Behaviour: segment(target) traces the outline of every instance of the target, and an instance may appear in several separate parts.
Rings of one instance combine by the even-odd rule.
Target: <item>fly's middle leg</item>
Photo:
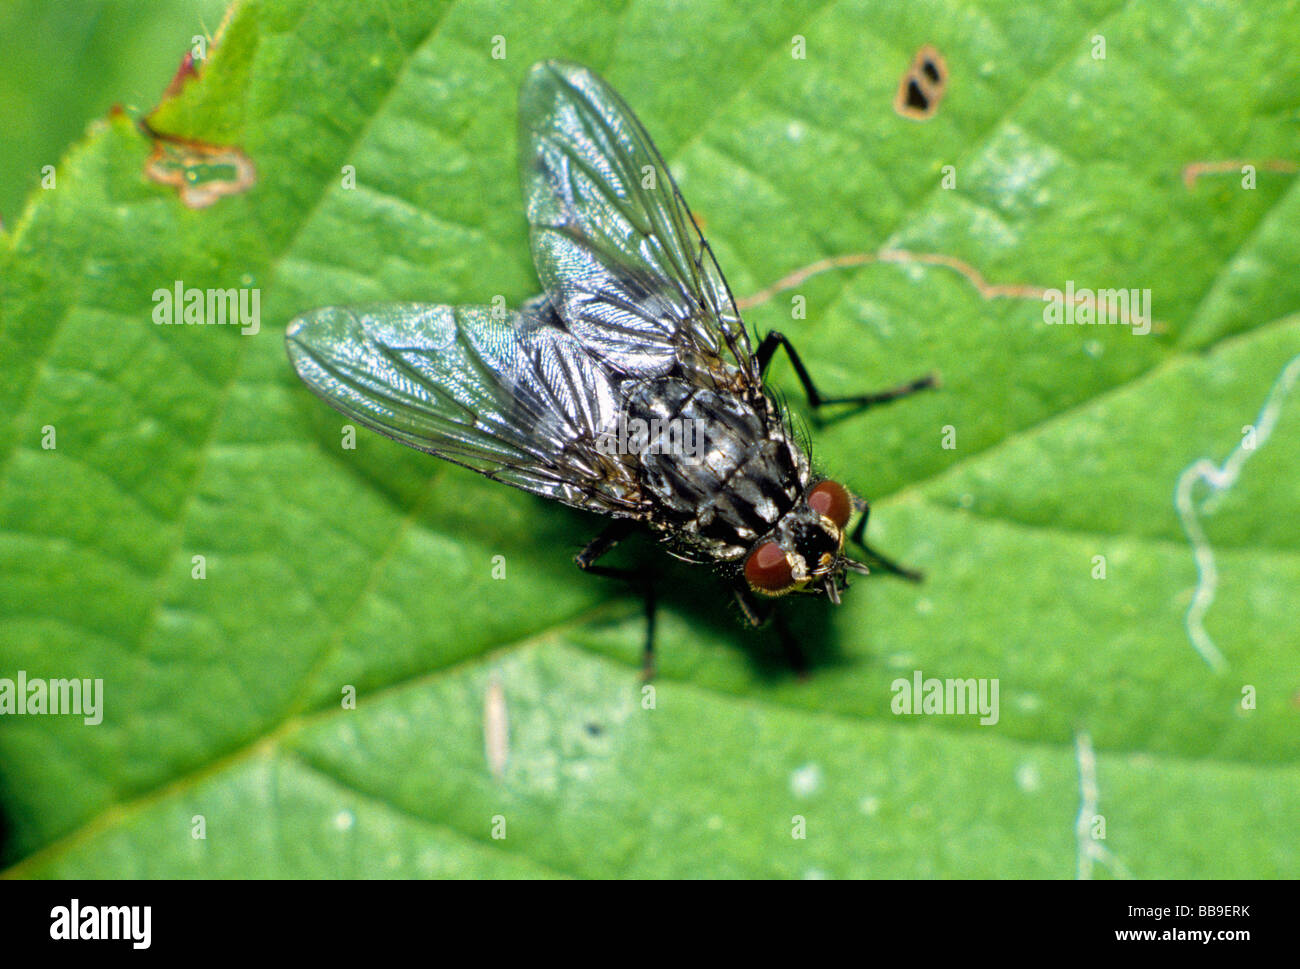
[[[653,576],[649,569],[629,569],[596,565],[596,561],[607,553],[635,529],[635,523],[625,519],[615,519],[580,552],[575,557],[575,564],[586,573],[625,581],[641,590],[644,596],[646,620],[646,636],[643,654],[643,678],[648,681],[654,677],[654,641],[656,600]]]
[[[935,373],[930,373],[899,386],[875,393],[838,397],[825,397],[819,392],[796,351],[786,336],[778,331],[771,331],[765,337],[756,352],[760,375],[764,374],[778,347],[784,347],[806,393],[809,405],[815,409],[825,405],[840,404],[852,404],[864,409],[887,403],[926,389],[939,387],[939,376]]]
[[[924,390],[941,386],[937,373],[930,373],[893,388],[869,394],[827,398],[820,393],[794,347],[785,335],[778,331],[770,331],[755,351],[761,375],[765,372],[778,347],[784,348],[806,393],[809,405],[816,410],[825,405],[843,404],[854,405],[861,409],[888,403]],[[867,558],[867,565],[914,582],[920,582],[923,578],[921,573],[898,564],[871,548],[865,541],[865,531],[870,509],[865,501],[861,501],[863,514],[851,535],[851,540],[863,549]]]
[[[860,503],[862,514],[857,524],[849,536],[850,540],[864,551],[867,565],[916,583],[922,582],[924,578],[923,573],[903,566],[886,557],[869,546],[865,539],[865,533],[870,513],[870,506],[866,500],[858,498],[856,502]]]

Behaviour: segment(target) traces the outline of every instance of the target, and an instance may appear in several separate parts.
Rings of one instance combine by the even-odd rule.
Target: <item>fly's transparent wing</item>
[[[520,166],[534,259],[539,278],[566,327],[596,355],[623,373],[651,377],[680,364],[706,385],[737,378],[758,386],[760,380],[745,330],[726,283],[656,147],[629,107],[602,79],[579,65],[547,60],[532,67],[520,94]]]
[[[618,458],[600,445],[601,435],[617,427],[620,400],[610,372],[561,327],[554,311],[543,298],[526,304],[519,312],[494,313],[491,308],[412,303],[322,308],[295,318],[286,330],[287,351],[297,372],[315,393],[352,419],[409,446],[474,469],[494,479],[585,509],[625,516],[639,511],[635,482]]]

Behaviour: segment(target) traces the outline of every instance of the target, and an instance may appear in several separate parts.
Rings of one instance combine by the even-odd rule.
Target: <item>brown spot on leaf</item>
[[[207,61],[195,58],[195,49],[185,53],[158,106],[139,122],[139,127],[153,142],[153,150],[144,165],[144,173],[151,181],[175,187],[183,204],[192,210],[208,207],[223,197],[247,191],[256,182],[256,169],[252,161],[238,146],[215,144],[160,131],[150,121],[166,102],[179,96],[190,81],[200,77],[200,67]],[[208,57],[217,48],[233,9],[232,4],[215,38],[208,41]]]
[[[140,127],[153,141],[154,147],[144,166],[144,174],[153,181],[176,188],[182,202],[187,208],[200,209],[212,205],[222,197],[241,193],[248,190],[256,181],[256,170],[251,159],[237,146],[217,145],[158,132],[142,119]]]
[[[946,90],[948,75],[946,63],[939,51],[928,43],[918,50],[908,69],[901,78],[895,100],[895,111],[904,117],[914,120],[926,120],[935,114]]]
[[[191,78],[198,78],[199,70],[192,51],[188,51],[184,56],[175,74],[165,90],[163,96],[163,100],[167,100],[180,94],[186,82]]]

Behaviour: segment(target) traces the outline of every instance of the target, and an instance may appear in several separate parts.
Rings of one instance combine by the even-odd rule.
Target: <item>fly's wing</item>
[[[659,375],[679,364],[705,386],[736,377],[757,387],[761,380],[743,324],[726,283],[656,147],[629,107],[602,79],[581,66],[551,60],[532,67],[520,94],[520,164],[533,255],[540,281],[568,330],[611,367],[635,376]]]
[[[639,508],[634,480],[600,437],[616,428],[620,403],[610,372],[563,329],[551,306],[541,298],[526,304],[519,312],[495,312],[490,308],[401,303],[319,309],[293,319],[286,332],[287,351],[296,371],[317,395],[352,419],[409,446],[427,452],[531,492],[604,514],[635,515]]]

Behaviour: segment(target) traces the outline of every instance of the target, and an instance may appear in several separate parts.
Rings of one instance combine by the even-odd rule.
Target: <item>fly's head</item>
[[[847,586],[844,573],[849,570],[866,573],[867,567],[843,555],[846,528],[855,508],[861,504],[842,485],[830,480],[822,480],[808,488],[793,508],[781,518],[774,529],[751,549],[744,563],[744,576],[750,588],[761,596],[776,597],[793,592],[824,593],[837,605],[840,600],[840,591]]]

